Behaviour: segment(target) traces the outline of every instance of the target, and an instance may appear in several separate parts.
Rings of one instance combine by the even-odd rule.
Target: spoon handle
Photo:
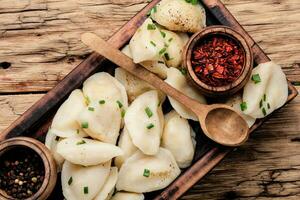
[[[206,107],[198,102],[190,98],[168,84],[154,74],[138,64],[134,63],[131,58],[128,57],[119,50],[113,47],[107,42],[103,40],[103,39],[92,33],[84,33],[81,37],[82,42],[92,49],[112,62],[123,68],[135,76],[147,82],[152,85],[156,88],[162,91],[184,105],[196,114],[199,115],[199,110],[205,111]]]

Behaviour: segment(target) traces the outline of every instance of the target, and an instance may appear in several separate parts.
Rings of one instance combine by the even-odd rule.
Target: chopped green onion
[[[260,81],[261,83],[261,79],[259,74],[256,74],[252,75],[252,76],[251,80],[254,81],[255,84],[259,83]]]
[[[247,109],[247,103],[246,102],[242,102],[240,105],[241,110],[243,111]]]
[[[160,31],[161,34],[164,39],[166,37],[166,33],[162,31]]]
[[[266,101],[266,94],[263,95],[263,100]]]
[[[90,100],[88,96],[86,96],[85,98],[85,102],[88,106],[90,104]]]
[[[94,111],[95,110],[94,107],[88,107],[89,112],[90,111]]]
[[[156,47],[156,44],[152,41],[150,41],[151,44],[155,47]]]
[[[198,0],[191,0],[192,5],[196,5],[198,2]]]
[[[88,126],[88,122],[83,122],[81,125],[82,128],[88,128],[89,124]]]
[[[121,108],[123,107],[123,104],[118,100],[116,101],[120,109]]]
[[[148,169],[144,169],[143,176],[145,177],[149,177],[150,175],[150,170]]]
[[[78,135],[80,133],[79,129],[77,129],[76,132]]]
[[[168,42],[171,42],[173,39],[174,38],[169,38]]]
[[[59,136],[56,136],[55,140],[58,141],[59,141]]]
[[[265,117],[267,114],[265,108],[262,108],[262,112]]]
[[[165,53],[164,56],[168,62],[170,59],[169,54],[167,53]]]
[[[148,126],[147,124],[147,129],[152,129],[154,126],[151,122]]]
[[[153,115],[153,113],[149,107],[146,107],[145,111],[148,117],[151,118]]]
[[[159,55],[163,55],[165,53],[166,49],[165,47],[163,48],[159,51]]]
[[[99,104],[105,104],[105,100],[101,100],[100,99]]]
[[[187,73],[187,72],[186,68],[180,68],[180,73],[181,71],[182,75],[186,75]]]
[[[268,109],[270,109],[270,104],[268,102],[267,105]]]
[[[157,11],[157,6],[155,5],[152,9],[152,10],[155,14]]]
[[[262,108],[263,106],[263,100],[261,99],[259,104],[259,108]]]
[[[88,194],[88,187],[86,187],[88,186],[84,187],[84,194]]]
[[[68,185],[71,185],[73,181],[73,178],[71,176],[68,181]]]
[[[78,142],[77,141],[76,145],[81,145],[87,143],[83,140],[82,140]]]
[[[126,112],[123,108],[121,112],[121,117],[124,118],[124,117],[126,113]]]
[[[155,30],[156,28],[155,24],[148,24],[147,29],[150,30]]]

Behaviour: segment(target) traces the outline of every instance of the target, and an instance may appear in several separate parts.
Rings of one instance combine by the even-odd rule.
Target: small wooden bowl
[[[249,79],[250,77],[253,66],[253,57],[251,49],[249,44],[248,44],[243,36],[231,28],[226,26],[210,26],[194,34],[190,39],[184,51],[183,57],[184,59],[184,65],[187,69],[188,73],[188,81],[197,86],[202,93],[206,96],[213,97],[228,96],[233,94],[242,89]],[[214,35],[227,37],[232,39],[238,44],[239,44],[244,53],[244,62],[243,69],[240,76],[236,80],[230,84],[222,86],[217,87],[209,85],[203,82],[198,78],[193,69],[191,62],[192,52],[195,46],[204,40],[209,37],[214,36]]]
[[[38,141],[32,138],[24,137],[16,137],[6,140],[2,141],[0,144],[0,163],[1,161],[1,157],[5,152],[10,150],[14,148],[25,147],[35,151],[40,157],[44,165],[44,167],[45,173],[43,182],[39,190],[31,196],[25,200],[43,200],[47,199],[53,190],[56,184],[57,176],[56,164],[51,154],[51,153],[45,145]],[[7,200],[12,200],[15,199],[11,197],[6,194],[6,192],[0,189],[0,199]]]

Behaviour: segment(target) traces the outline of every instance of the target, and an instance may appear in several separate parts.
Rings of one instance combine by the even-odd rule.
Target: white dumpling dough
[[[83,136],[88,136],[82,130],[77,122],[78,115],[79,115],[82,110],[86,107],[85,99],[83,93],[78,89],[77,89],[72,92],[68,98],[60,107],[54,117],[51,126],[51,132],[60,137],[64,137]]]
[[[116,144],[117,139],[119,135],[119,133],[121,126],[122,118],[120,110],[117,103],[113,102],[105,101],[104,105],[97,102],[92,102],[89,106],[82,110],[78,118],[78,122],[82,127],[87,134],[93,138],[101,141],[106,142],[113,144]]]
[[[119,169],[121,166],[127,158],[128,158],[138,150],[138,148],[133,144],[127,129],[128,128],[124,127],[120,136],[118,143],[118,147],[120,147],[123,151],[123,155],[121,155],[115,158],[115,164]]]
[[[129,102],[132,102],[137,97],[142,94],[150,90],[156,89],[155,88],[146,82],[134,76],[125,70],[119,67],[115,69],[115,78],[121,82],[124,86],[126,90],[128,96]],[[164,101],[165,97],[165,94],[160,91],[158,93],[160,101]]]
[[[226,104],[234,108],[244,119],[247,123],[249,127],[249,128],[255,123],[256,119],[250,116],[245,114],[242,112],[240,104],[242,103],[242,98],[241,94],[237,94],[229,98],[226,102]]]
[[[60,141],[57,145],[57,152],[63,157],[70,162],[74,164],[80,164],[78,165],[88,166],[95,165],[106,162],[117,156],[122,155],[123,151],[118,147],[114,145],[90,139],[82,138],[68,138]]]
[[[167,186],[176,179],[176,177],[180,174],[180,170],[172,154],[169,150],[163,148],[159,148],[158,154],[151,156],[146,155],[139,151],[138,151],[125,161],[120,170],[118,179],[116,187],[118,191],[124,190],[125,191],[140,193],[149,192],[165,188]]]
[[[111,199],[112,195],[114,191],[115,187],[118,177],[118,169],[117,167],[113,167],[110,169],[110,173],[109,176],[106,181],[104,185],[101,189],[97,195],[94,199],[95,200],[107,200]]]
[[[126,91],[124,87],[119,81],[109,74],[105,72],[100,72],[93,75],[86,80],[83,84],[83,92],[85,96],[90,102],[95,103],[99,103],[99,101],[104,100],[109,103],[113,103],[117,104],[117,101],[120,101],[122,104],[124,109],[128,108],[128,103]]]
[[[75,165],[67,161],[63,165],[61,177],[62,187],[64,197],[69,200],[92,200],[98,193],[103,186],[109,175],[110,171],[110,162],[103,164],[93,166],[85,167],[79,165]],[[86,186],[87,194],[83,191]]]
[[[57,152],[57,145],[60,139],[60,138],[50,131],[52,130],[50,129],[47,134],[45,140],[45,145],[51,152],[56,163],[57,167],[57,172],[60,172],[62,167],[62,165],[65,159],[59,154]]]
[[[136,63],[140,63],[146,61],[157,61],[161,59],[161,56],[159,55],[159,51],[164,48],[164,40],[162,36],[161,35],[160,31],[152,21],[150,18],[147,18],[143,24],[138,28],[136,32],[131,39],[129,43],[129,46],[132,57],[134,62]],[[153,26],[153,30],[149,30],[147,26]]]
[[[178,69],[174,68],[169,68],[168,71],[168,76],[166,80],[164,81],[166,82],[175,88],[191,98],[199,102],[199,103],[206,104],[206,101],[203,95],[201,95],[199,91],[194,87],[188,84],[186,78]],[[173,97],[168,96],[169,99],[172,106],[178,114],[182,117],[186,119],[190,119],[195,121],[199,121],[196,115],[182,104],[172,98]]]
[[[165,117],[165,124],[163,133],[162,138],[162,147],[163,147],[169,150],[174,156],[177,163],[180,168],[185,168],[191,165],[194,155],[195,151],[195,147],[193,143],[192,133],[192,129],[189,124],[187,120],[179,116],[175,111],[170,111]]]
[[[158,94],[156,90],[152,90],[145,93],[136,98],[132,103],[128,109],[125,115],[124,122],[125,120],[125,125],[128,131],[134,145],[138,147],[142,152],[148,155],[153,155],[157,153],[159,149],[160,143],[161,134],[163,125],[162,119],[161,119],[159,110],[162,107],[159,104]],[[148,107],[153,114],[150,118],[145,111],[147,107]]]
[[[287,99],[288,95],[288,86],[286,77],[282,70],[280,66],[275,63],[271,61],[269,62],[260,64],[255,68],[253,69],[251,77],[256,74],[259,74],[261,82],[255,84],[255,82],[250,79],[244,88],[243,96],[243,100],[247,105],[247,109],[243,111],[245,114],[249,115],[254,118],[262,118],[271,113],[275,110],[284,105]],[[262,100],[262,108],[260,105]],[[264,115],[263,110],[266,110]],[[264,99],[264,94],[266,98]]]
[[[144,195],[142,194],[134,193],[122,192],[118,192],[109,200],[144,200]]]
[[[162,0],[157,4],[156,8],[156,12],[151,11],[151,18],[161,25],[172,31],[189,32],[196,32],[202,30],[206,25],[206,18],[205,9],[198,3],[195,5],[188,3],[184,0]]]

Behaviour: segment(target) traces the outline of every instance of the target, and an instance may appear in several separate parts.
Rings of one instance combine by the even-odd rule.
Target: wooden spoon
[[[197,115],[202,129],[205,135],[217,143],[228,146],[237,146],[242,144],[248,139],[249,133],[249,128],[245,120],[231,107],[224,104],[219,104],[205,105],[198,102],[185,95],[165,82],[157,76],[140,65],[133,62],[131,58],[128,57],[119,50],[113,47],[109,43],[92,33],[84,33],[81,38],[82,42],[98,53],[119,66],[123,68],[135,76],[145,81],[177,100]]]

